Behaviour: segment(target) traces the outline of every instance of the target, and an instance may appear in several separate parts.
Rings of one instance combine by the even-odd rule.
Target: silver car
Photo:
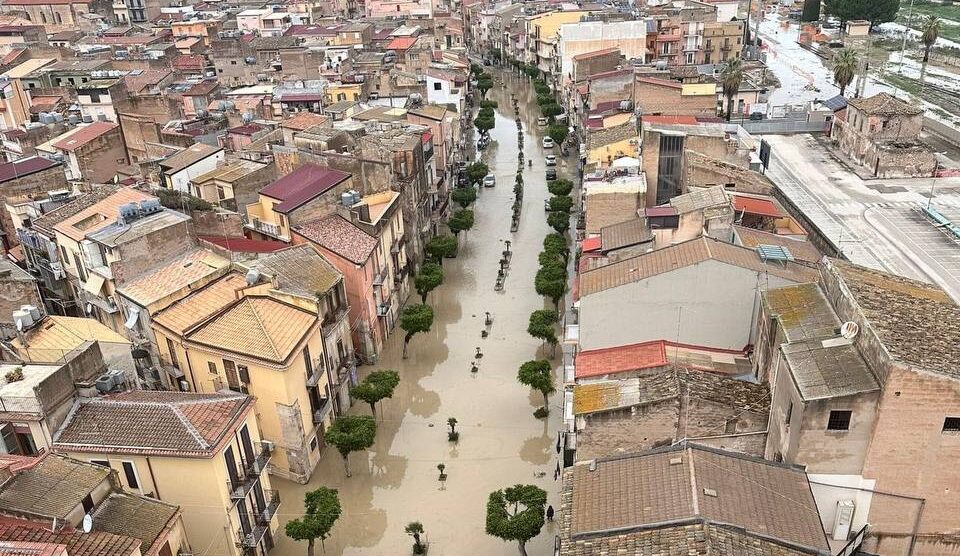
[[[494,187],[496,184],[496,180],[494,175],[492,174],[487,174],[483,179],[483,186],[486,187]]]

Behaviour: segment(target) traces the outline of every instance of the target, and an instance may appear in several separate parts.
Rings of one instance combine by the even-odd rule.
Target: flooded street
[[[492,144],[481,156],[497,177],[497,187],[482,189],[474,206],[476,221],[474,228],[460,237],[459,257],[444,261],[444,283],[427,299],[437,315],[431,332],[413,337],[407,360],[401,359],[403,331],[395,329],[377,366],[361,368],[360,377],[378,368],[397,370],[402,378],[393,398],[381,403],[376,444],[368,451],[351,455],[352,478],[346,479],[340,454],[329,445],[308,486],[273,478],[273,485],[282,493],[281,523],[301,515],[304,492],[323,486],[339,489],[343,513],[326,542],[326,554],[409,554],[413,540],[403,532],[408,522],[421,521],[431,555],[497,555],[518,553],[516,545],[484,534],[485,506],[490,491],[518,483],[536,484],[548,492],[548,503],[559,509],[558,484],[555,479],[557,433],[562,416],[559,368],[554,375],[558,391],[550,396],[550,416],[546,421],[533,418],[533,412],[542,402],[542,396],[516,381],[518,366],[528,360],[550,354],[525,331],[531,311],[553,306],[535,293],[533,281],[543,238],[549,232],[543,207],[547,197],[541,130],[535,126],[538,113],[529,80],[513,75],[506,76],[507,90],[499,84],[505,73],[494,71],[497,85],[487,96],[499,103]],[[525,156],[533,158],[533,168],[524,167],[525,195],[519,231],[510,233],[514,178],[517,168],[517,130],[510,100],[513,89],[521,100]],[[539,537],[526,544],[530,556],[552,554],[557,524],[547,523]],[[512,241],[513,257],[502,292],[493,290],[505,239]],[[274,556],[303,556],[307,545],[284,537],[282,525]],[[448,417],[458,418],[459,443],[449,443],[446,434]],[[494,320],[488,338],[481,338],[486,310]],[[478,346],[483,352],[478,374],[469,372]],[[437,463],[445,463],[448,478],[444,485],[438,481]],[[369,414],[369,406],[356,402],[350,413]],[[572,174],[572,166],[560,164],[560,175]]]

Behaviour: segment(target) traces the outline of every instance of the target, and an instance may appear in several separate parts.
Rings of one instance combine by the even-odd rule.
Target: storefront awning
[[[95,296],[99,296],[105,280],[102,276],[94,273],[90,273],[87,280],[83,286],[84,290]]]

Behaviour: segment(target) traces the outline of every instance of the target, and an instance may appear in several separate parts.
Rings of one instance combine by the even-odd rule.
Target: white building
[[[559,25],[557,36],[557,49],[564,82],[568,82],[573,70],[573,57],[579,55],[614,47],[619,48],[626,59],[644,59],[646,53],[647,19],[613,22],[591,21]]]

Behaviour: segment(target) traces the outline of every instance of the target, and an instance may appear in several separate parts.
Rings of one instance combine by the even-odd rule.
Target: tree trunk
[[[420,537],[421,536],[417,533],[413,534],[415,542],[416,547],[416,551],[418,554],[423,552],[422,551],[422,547]]]
[[[349,464],[349,454],[345,455],[343,455],[344,464],[346,475],[349,479],[352,476]]]
[[[369,404],[371,408],[372,416],[377,417],[376,407],[375,403],[369,403]]]
[[[428,292],[423,292],[419,294],[421,295],[422,304],[426,304]]]
[[[733,108],[734,103],[732,95],[728,95],[727,107],[726,116],[726,121],[730,121],[731,119]]]
[[[542,392],[542,393],[544,400],[544,408],[548,410],[549,412],[548,403],[548,393],[544,392]]]
[[[929,54],[933,45],[932,43],[928,45],[925,45],[925,48],[923,57],[922,61],[923,63],[927,63],[929,59]]]
[[[402,354],[402,358],[405,359],[407,358],[407,350],[409,342],[413,336],[413,333],[408,332],[405,336],[404,341]]]
[[[528,556],[525,547],[525,542],[527,541],[520,541],[518,542],[520,554],[523,556]]]
[[[308,539],[307,550],[307,556],[314,556],[314,543],[315,543],[314,539]]]

